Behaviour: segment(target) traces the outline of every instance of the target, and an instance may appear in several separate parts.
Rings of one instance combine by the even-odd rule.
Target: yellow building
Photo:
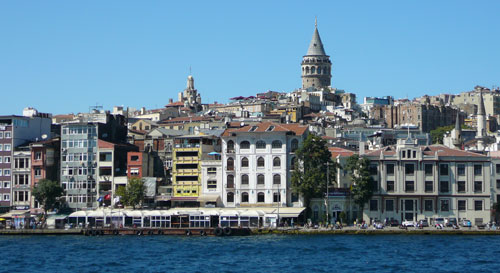
[[[220,143],[216,137],[207,135],[188,135],[174,138],[173,157],[173,171],[172,176],[173,196],[172,201],[176,203],[182,203],[185,205],[196,205],[195,203],[200,195],[202,187],[202,181],[201,162],[209,153],[217,151],[217,147],[220,147]]]

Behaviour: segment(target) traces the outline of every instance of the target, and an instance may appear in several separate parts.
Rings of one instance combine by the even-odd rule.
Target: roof
[[[170,103],[164,107],[175,107],[184,106],[184,103],[180,101],[175,102],[171,103]]]
[[[172,129],[168,129],[160,127],[161,128],[156,128],[151,131],[150,133],[154,131],[157,131],[166,136],[175,136],[184,135],[185,133],[185,131],[174,130]]]
[[[105,141],[100,139],[98,139],[98,147],[101,148],[114,148],[115,144],[110,142]]]
[[[423,154],[427,156],[434,156],[437,151],[438,156],[443,157],[466,157],[483,158],[487,158],[487,156],[472,152],[449,148],[443,145],[430,145],[428,146],[419,146],[418,148],[423,151]],[[382,153],[387,156],[396,155],[396,146],[388,146],[381,149],[376,150],[365,153],[366,156],[378,156]]]
[[[226,129],[222,136],[228,136],[232,133],[242,132],[249,133],[251,129],[254,129],[250,132],[270,132],[268,133],[277,132],[293,132],[297,135],[303,135],[307,131],[308,127],[307,125],[305,126],[297,124],[283,124],[271,122],[262,122],[252,125],[246,125],[240,128]],[[267,130],[272,126],[275,128],[271,131]]]
[[[316,26],[307,52],[307,56],[326,56],[326,54],[317,28]]]
[[[335,158],[338,156],[344,157],[348,157],[353,155],[357,153],[356,152],[342,148],[338,147],[330,147],[328,148],[333,157]]]
[[[484,102],[482,94],[482,90],[480,93],[480,104],[479,106],[477,115],[485,115],[486,113],[485,109]]]

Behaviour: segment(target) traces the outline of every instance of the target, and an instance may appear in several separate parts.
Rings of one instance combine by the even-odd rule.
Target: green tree
[[[435,129],[430,131],[430,134],[432,141],[433,144],[443,144],[444,133],[449,132],[454,128],[454,125],[450,125],[448,126],[439,127]]]
[[[309,207],[311,198],[322,198],[326,192],[327,176],[327,170],[329,170],[330,185],[332,185],[335,178],[336,171],[338,165],[333,161],[325,141],[319,137],[310,133],[306,139],[295,153],[297,157],[291,180],[292,184],[292,189],[294,193],[299,193],[303,196],[306,207]],[[330,166],[326,166],[328,162]]]
[[[47,219],[47,212],[52,210],[56,208],[58,203],[59,198],[63,195],[64,191],[57,181],[54,181],[46,179],[41,179],[32,189],[32,195],[39,204],[40,204],[44,211],[44,224]]]
[[[360,157],[357,153],[348,158],[345,167],[344,167],[348,172],[350,174],[353,181],[353,186],[351,192],[354,201],[358,206],[362,215],[363,208],[366,203],[370,200],[373,194],[374,188],[374,181],[370,173],[370,160],[365,157]]]
[[[130,178],[126,186],[119,187],[116,192],[116,195],[120,196],[120,202],[127,206],[132,206],[135,210],[136,206],[141,205],[145,195],[145,188],[144,181],[139,178]]]

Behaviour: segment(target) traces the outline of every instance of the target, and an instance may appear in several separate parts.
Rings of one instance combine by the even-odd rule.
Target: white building
[[[291,172],[295,158],[294,152],[298,149],[299,145],[305,138],[308,132],[308,127],[295,124],[280,124],[268,122],[252,125],[248,125],[235,129],[227,129],[222,136],[223,188],[222,197],[224,206],[229,207],[260,206],[303,206],[298,196],[291,193]]]

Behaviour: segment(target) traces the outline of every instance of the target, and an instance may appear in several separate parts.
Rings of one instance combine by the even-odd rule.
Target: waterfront
[[[500,262],[497,258],[500,254],[500,236],[468,236],[436,235],[430,236],[408,235],[355,236],[348,235],[321,236],[268,235],[264,236],[226,237],[128,236],[99,236],[95,237],[73,236],[0,236],[0,249],[4,254],[0,262],[1,271],[60,272],[101,272],[268,272],[334,272],[383,271],[387,272],[406,271],[482,271],[490,272],[497,271]]]

